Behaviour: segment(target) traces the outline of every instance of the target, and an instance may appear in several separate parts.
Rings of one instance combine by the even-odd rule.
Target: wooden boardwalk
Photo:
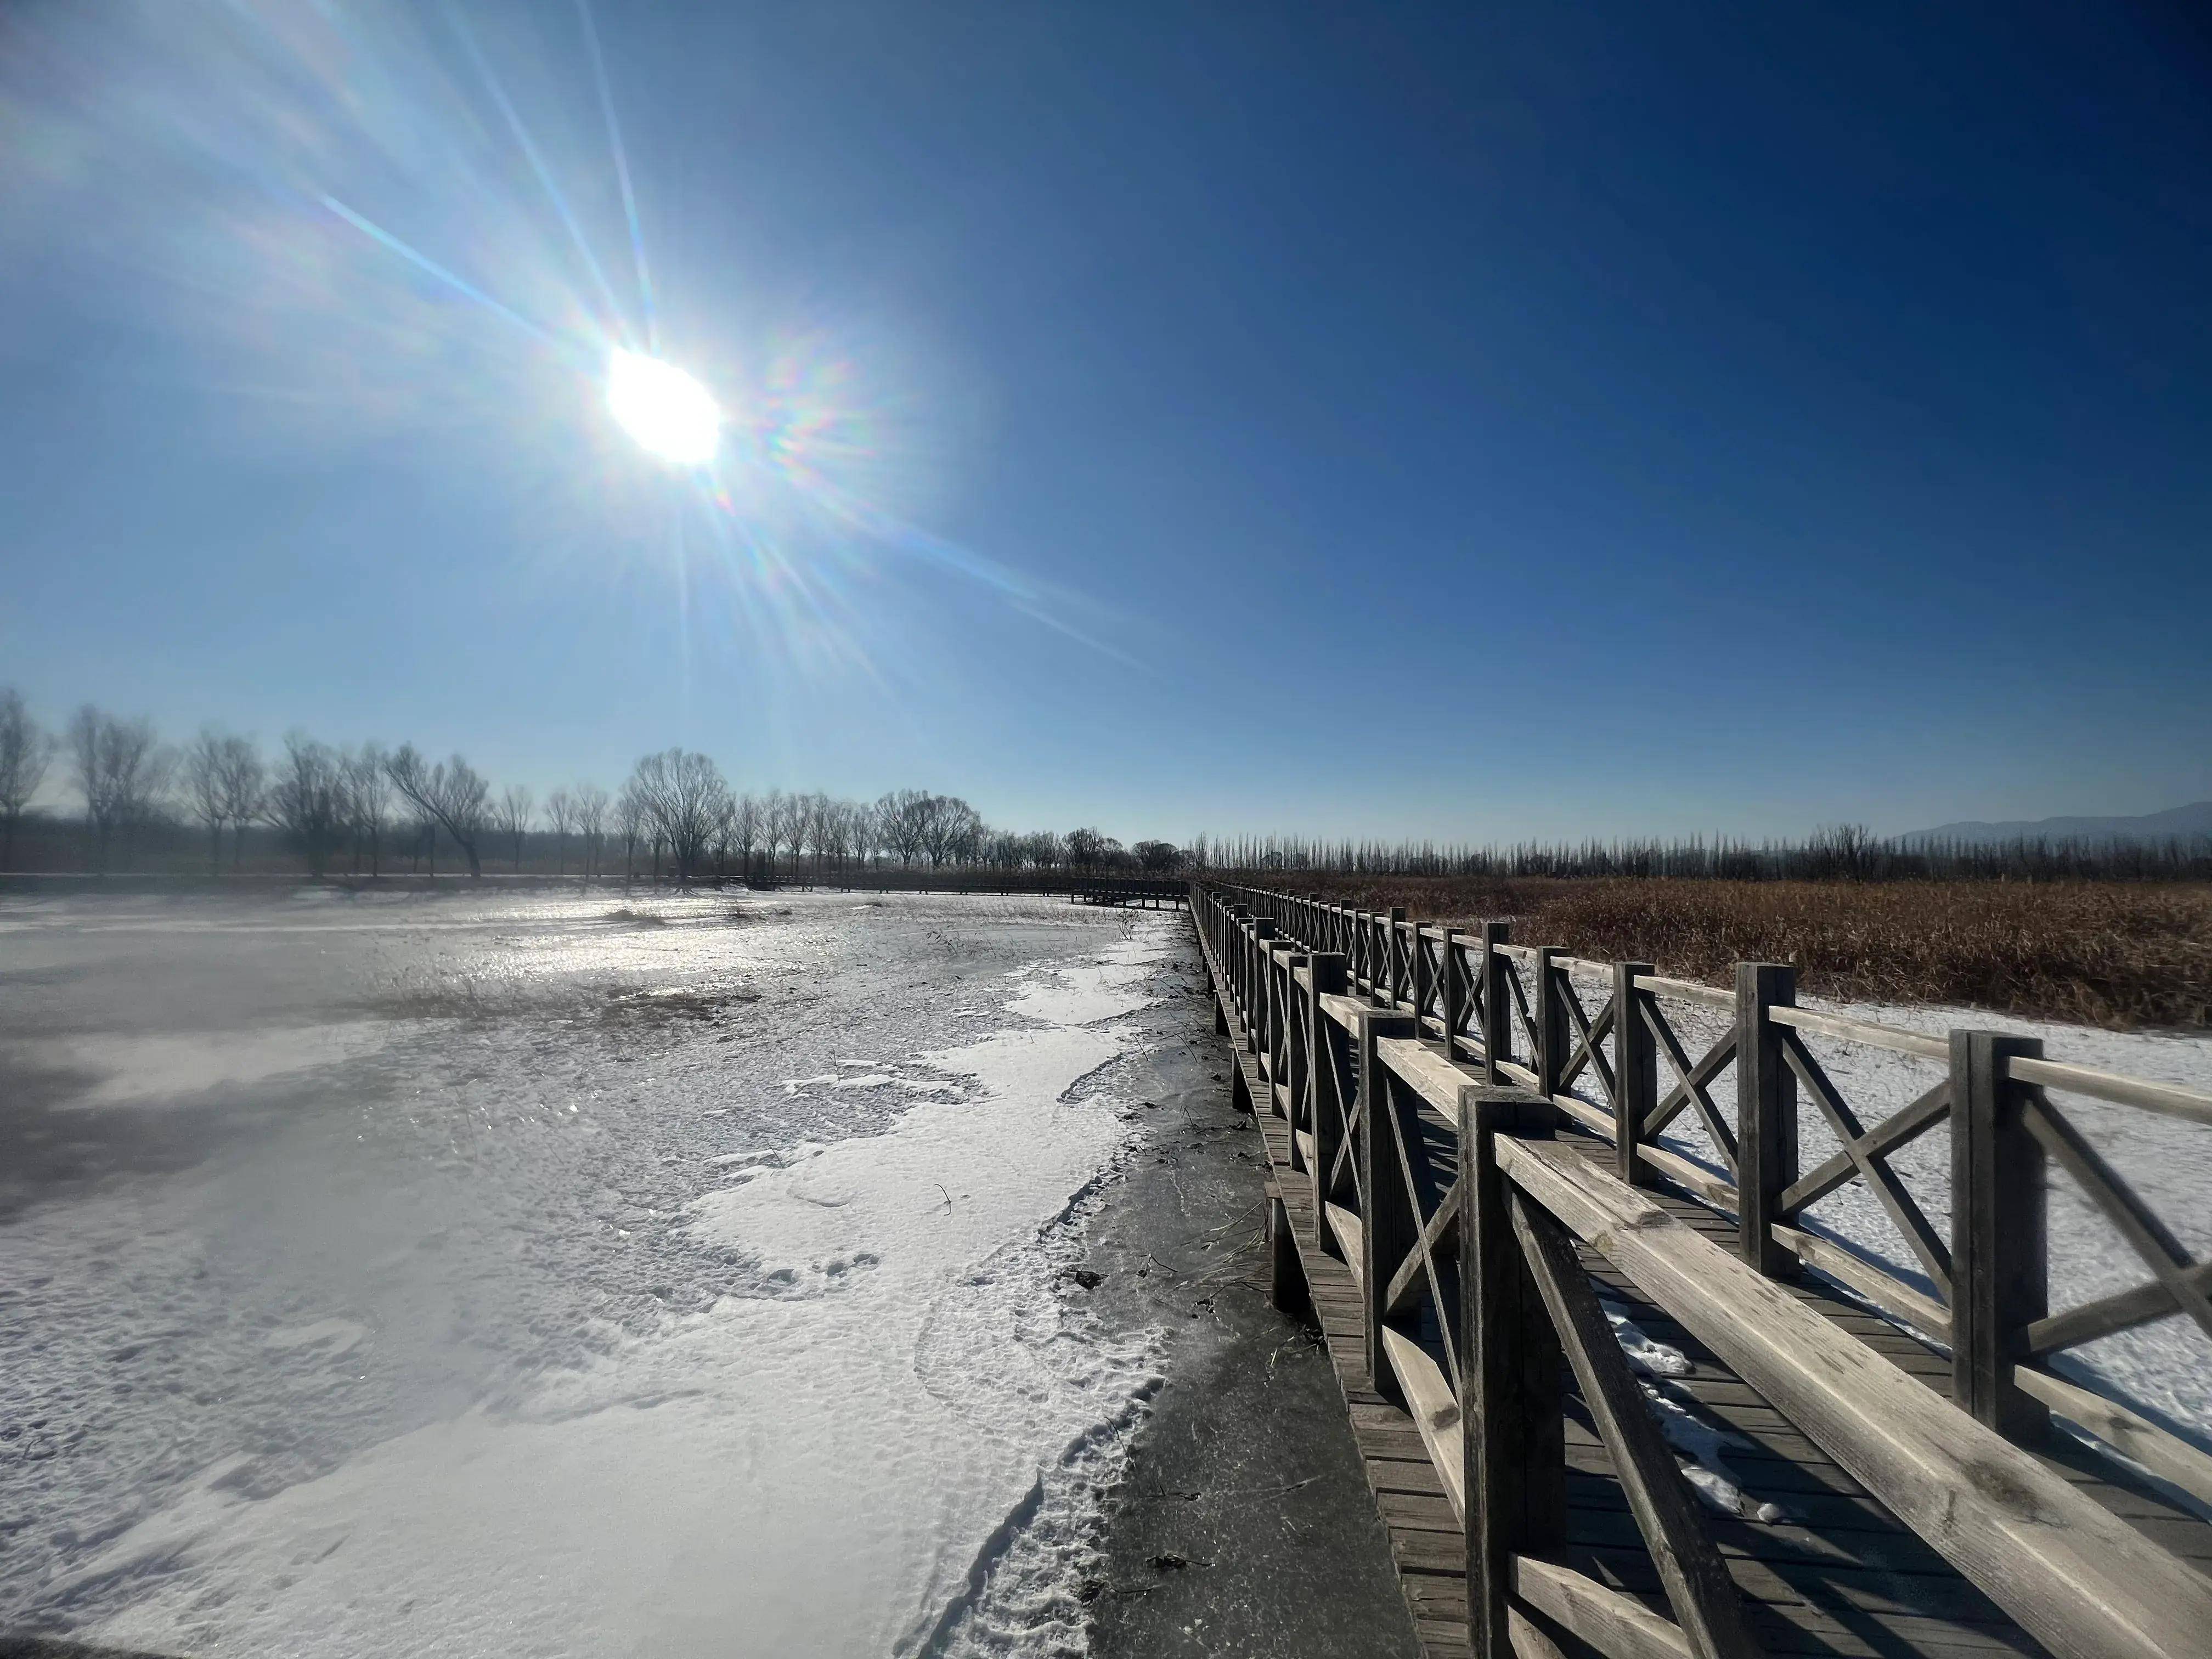
[[[2069,1653],[2212,1653],[2212,1622],[2194,1647],[2172,1648],[2172,1634],[2102,1644],[2062,1616],[2044,1623],[2063,1639],[2047,1646],[1727,1362],[1589,1243],[1575,1239],[1572,1256],[1609,1310],[1690,1361],[1686,1376],[1644,1380],[1684,1421],[1714,1437],[1701,1462],[1721,1467],[1751,1502],[1778,1505],[1781,1517],[1763,1521],[1693,1504],[1739,1607],[1704,1632],[1670,1595],[1638,1510],[1640,1484],[1624,1473],[1574,1368],[1557,1370],[1565,1468],[1565,1528],[1542,1564],[1516,1557],[1510,1650],[1525,1659],[1591,1650],[1638,1659],[1714,1652],[1832,1655],[1857,1659]],[[1312,1123],[1295,1097],[1318,1063],[1310,1050],[1298,1068],[1291,1042],[1263,1041],[1247,1019],[1238,966],[1221,961],[1202,919],[1200,936],[1242,1089],[1266,1145],[1279,1296],[1287,1307],[1304,1303],[1323,1334],[1423,1651],[1437,1659],[1480,1651],[1486,1624],[1470,1600],[1470,1550],[1460,1516],[1480,1494],[1456,1498],[1447,1483],[1459,1445],[1458,1408],[1413,1399],[1396,1375],[1377,1380],[1357,1220],[1316,1199]],[[2056,1437],[2040,1440],[2026,1455],[2139,1536],[2145,1553],[2204,1575],[2203,1606],[2212,1610],[2212,1525],[2088,1448]],[[1954,1361],[1818,1279],[1776,1281],[1781,1293],[1953,1410]],[[1411,1187],[1456,1195],[1462,1127],[1419,1097],[1404,1116]],[[1738,1224],[1680,1191],[1636,1193],[1735,1261]],[[1610,1182],[1617,1148],[1569,1124],[1556,1145],[1597,1182]],[[1433,1351],[1437,1316],[1430,1305],[1405,1329]],[[2177,1580],[2151,1573],[2135,1593],[2170,1598]],[[1422,1229],[1432,1243],[1449,1225],[1449,1199]],[[1547,1591],[1538,1576],[1565,1569]],[[1590,1584],[1621,1599],[1598,1602]]]

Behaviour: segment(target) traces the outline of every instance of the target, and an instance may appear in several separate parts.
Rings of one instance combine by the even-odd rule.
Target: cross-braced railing
[[[1756,1652],[1733,1583],[1591,1289],[1583,1252],[1605,1258],[2053,1652],[2141,1659],[2195,1650],[2212,1622],[2212,1586],[2003,1437],[2031,1439],[2049,1407],[2185,1475],[2190,1451],[2119,1405],[2055,1379],[2031,1362],[2054,1351],[2176,1312],[2212,1330],[2212,1280],[2049,1097],[2055,1089],[2212,1123],[2212,1100],[2044,1060],[2031,1040],[1965,1030],[1942,1040],[1796,1007],[1789,968],[1746,963],[1731,993],[1510,943],[1500,923],[1468,936],[1265,893],[1199,886],[1192,904],[1215,976],[1268,1087],[1255,1109],[1284,1115],[1314,1198],[1323,1247],[1342,1258],[1359,1288],[1367,1369],[1378,1391],[1408,1411],[1468,1538],[1471,1638],[1486,1659],[1555,1650],[1570,1636],[1611,1656]],[[1574,1570],[1565,1559],[1562,1360],[1648,1547],[1671,1619]],[[2149,1282],[2054,1316],[2042,1304],[2041,1171],[2045,1158],[2078,1182],[2144,1261]],[[1812,1265],[1954,1343],[1954,1405],[1766,1281]],[[1870,1193],[1937,1290],[1927,1294],[1808,1228],[1808,1208],[1854,1181]],[[1946,1063],[1914,1102],[1869,1127],[1811,1038]],[[1952,1225],[1948,1244],[1891,1160],[1948,1117],[1952,1125]],[[1727,1252],[1636,1188],[1658,1180],[1737,1212],[1739,1249]],[[1796,1133],[1802,1096],[1837,1150],[1802,1170]],[[1696,1156],[1657,1143],[1686,1113],[1704,1133]],[[1573,1150],[1561,1134],[1610,1139],[1603,1158]],[[1733,1118],[1718,1084],[1734,1074]]]
[[[1765,1276],[1785,1279],[1811,1268],[1954,1352],[1954,1395],[1977,1419],[2027,1442],[2042,1436],[2053,1410],[2202,1498],[2212,1502],[2212,1456],[2076,1371],[2069,1378],[2051,1370],[2053,1357],[2160,1318],[2185,1317],[2212,1334],[2212,1274],[2053,1097],[2080,1097],[2212,1126],[2212,1099],[2194,1091],[2044,1060],[2037,1040],[1982,1030],[1929,1035],[1798,1006],[1793,968],[1744,963],[1727,989],[1664,976],[1645,962],[1598,962],[1514,941],[1504,921],[1462,931],[1290,894],[1199,884],[1283,950],[1340,960],[1339,1030],[1358,1011],[1405,1018],[1412,1036],[1492,1084],[1521,1085],[1549,1101],[1577,1128],[1612,1143],[1614,1172],[1630,1186],[1664,1183],[1735,1217],[1740,1255]],[[2071,1309],[2051,1307],[2046,1187],[2053,1178],[2071,1182],[2145,1267],[2142,1282]],[[1925,1073],[1904,1107],[1875,1110],[1850,1083],[1870,1054],[1891,1072],[1918,1065]],[[1821,1207],[1862,1193],[1866,1220],[1845,1231]],[[1315,1086],[1300,1077],[1304,1130],[1321,1138]],[[1355,1120],[1359,1091],[1331,1082],[1329,1099]],[[1318,1054],[1311,1018],[1291,1009],[1273,1017],[1306,1028],[1308,1051]],[[1348,1189],[1333,1171],[1321,1171],[1339,1208]],[[1939,1131],[1950,1141],[1948,1164],[1928,1139]]]

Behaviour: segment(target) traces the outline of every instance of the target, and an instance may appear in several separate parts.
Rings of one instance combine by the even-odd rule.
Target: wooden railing
[[[1292,1169],[1309,1179],[1325,1243],[1358,1282],[1375,1387],[1409,1412],[1467,1533],[1475,1650],[1504,1659],[1530,1607],[1613,1655],[1750,1652],[1735,1595],[1575,1256],[1575,1240],[1609,1260],[2043,1644],[2064,1655],[2212,1653],[2212,1587],[2029,1454],[2054,1409],[2173,1484],[2212,1501],[2212,1458],[2121,1402],[2045,1370],[2051,1354],[2163,1316],[2186,1316],[2212,1334],[2211,1279],[2052,1100],[2057,1091],[2212,1125],[2212,1097],[2045,1059],[2034,1040],[1969,1030],[1939,1038],[1798,1007],[1787,965],[1742,963],[1729,990],[1658,976],[1646,963],[1597,963],[1513,942],[1503,922],[1469,933],[1264,890],[1196,884],[1191,908],[1272,1100],[1254,1103],[1289,1120]],[[1674,1622],[1559,1565],[1561,1351],[1619,1472],[1666,1589]],[[2069,1174],[2144,1262],[2147,1282],[2055,1315],[2049,1310],[2045,1177],[2051,1163]],[[1808,1267],[1953,1350],[1953,1401],[1948,1402],[1776,1285]],[[1934,1074],[1915,1100],[1869,1127],[1816,1054],[1815,1043],[1869,1046],[1925,1063]],[[1806,1222],[1806,1208],[1851,1182],[1872,1194],[1925,1278],[1918,1286]],[[1951,1122],[1948,1237],[1931,1223],[1891,1160],[1946,1118]],[[1636,1190],[1664,1183],[1736,1217],[1736,1250],[1724,1251]],[[1797,1119],[1808,1100],[1839,1149],[1809,1170],[1800,1167]],[[1686,1113],[1702,1133],[1702,1153],[1660,1146],[1657,1137]],[[1611,1143],[1603,1164],[1556,1141],[1561,1128]]]

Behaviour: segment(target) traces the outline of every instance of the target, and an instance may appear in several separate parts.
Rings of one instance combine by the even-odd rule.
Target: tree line
[[[618,789],[584,781],[537,796],[519,784],[498,790],[459,753],[434,763],[411,744],[333,746],[295,732],[270,755],[252,738],[206,727],[181,749],[164,744],[149,719],[125,719],[88,703],[54,733],[40,726],[19,690],[0,687],[0,870],[17,870],[18,841],[44,787],[54,782],[82,804],[78,817],[42,826],[77,835],[81,868],[125,867],[149,842],[201,834],[210,870],[242,867],[250,835],[282,848],[319,876],[339,866],[376,875],[393,859],[434,874],[441,846],[476,874],[502,863],[520,872],[529,853],[555,874],[766,877],[878,869],[1204,872],[1273,878],[1299,872],[1371,876],[1664,878],[1746,880],[2212,880],[2212,837],[1966,842],[1878,837],[1861,825],[1827,826],[1801,841],[1641,840],[1510,845],[1254,836],[1122,843],[1092,829],[1019,833],[993,828],[960,797],[904,788],[866,802],[798,791],[735,792],[710,757],[678,748],[643,757]]]
[[[552,789],[541,801],[527,786],[495,787],[459,753],[434,762],[412,744],[334,746],[295,731],[271,754],[250,738],[207,726],[181,749],[162,744],[151,720],[124,718],[88,703],[57,734],[40,726],[19,690],[0,688],[0,870],[16,869],[17,842],[43,789],[58,782],[81,803],[81,857],[95,872],[127,866],[143,843],[190,830],[203,835],[209,871],[243,868],[249,834],[270,836],[318,877],[343,865],[374,877],[400,859],[434,875],[441,844],[476,877],[502,861],[520,872],[532,851],[556,874],[624,875],[685,880],[887,869],[994,869],[1009,872],[1174,871],[1184,854],[1166,841],[1143,841],[1130,848],[1094,829],[1018,833],[994,828],[963,799],[921,789],[894,790],[871,802],[776,788],[760,793],[734,791],[710,756],[675,747],[643,757],[617,790],[588,781]]]
[[[1503,848],[1418,841],[1328,841],[1285,835],[1194,839],[1187,858],[1193,869],[1262,876],[1297,872],[1346,875],[1480,878],[1665,878],[1746,881],[2111,880],[2154,882],[2212,880],[2212,836],[2031,838],[1977,842],[1918,836],[1883,838],[1860,824],[1821,827],[1804,840],[1752,842],[1727,837],[1517,844]]]

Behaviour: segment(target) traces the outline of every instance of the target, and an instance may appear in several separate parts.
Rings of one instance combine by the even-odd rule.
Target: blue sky
[[[2212,47],[2159,12],[2055,7],[1310,8],[1024,5],[609,6],[594,14],[633,185],[660,351],[708,383],[732,423],[714,481],[668,470],[612,428],[596,378],[610,341],[644,342],[647,312],[608,131],[574,0],[468,8],[25,5],[0,27],[0,669],[52,720],[86,697],[161,723],[458,747],[501,781],[618,781],[637,753],[675,742],[710,750],[740,787],[951,789],[1014,827],[1093,822],[1127,836],[1261,830],[1451,838],[1795,832],[1844,818],[1894,831],[1952,819],[2149,811],[2212,794]],[[365,222],[470,285],[466,294],[357,228]]]

